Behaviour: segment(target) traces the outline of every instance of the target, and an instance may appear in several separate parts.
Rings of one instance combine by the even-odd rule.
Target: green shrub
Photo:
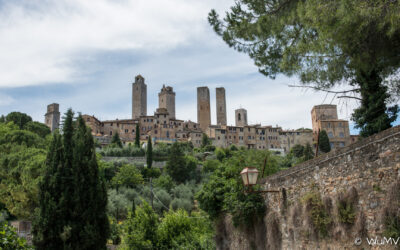
[[[32,250],[34,249],[27,245],[25,239],[21,238],[19,238],[13,227],[5,223],[0,223],[0,249],[9,250]]]
[[[217,148],[215,151],[216,156],[219,161],[222,161],[226,156],[224,149],[220,148]]]
[[[390,187],[386,201],[386,206],[384,210],[384,235],[387,237],[391,237],[397,239],[400,235],[400,208],[399,210],[400,204],[400,179],[399,179]]]
[[[332,221],[332,220],[329,216],[323,203],[320,195],[317,191],[313,191],[308,193],[304,196],[302,198],[302,202],[305,203],[306,207],[306,211],[310,219],[312,226],[314,229],[318,234],[322,238],[327,236],[328,234],[328,228]]]
[[[346,194],[340,193],[339,193],[337,202],[338,210],[339,221],[344,224],[349,225],[350,225],[354,224],[356,216],[355,205],[356,207],[357,196],[357,192],[356,190],[353,186]]]
[[[235,226],[244,225],[251,225],[254,221],[254,219],[264,216],[265,212],[265,205],[262,196],[258,193],[245,194],[243,184],[240,173],[247,166],[256,166],[261,172],[266,158],[267,160],[267,167],[265,170],[265,176],[275,173],[279,170],[278,161],[278,156],[272,155],[270,151],[250,150],[241,150],[239,151],[231,151],[232,156],[224,159],[218,168],[212,174],[202,187],[200,191],[196,194],[196,198],[199,202],[200,208],[208,213],[212,219],[216,219],[222,214],[226,213],[231,214]]]
[[[155,179],[154,180],[154,186],[160,188],[160,189],[164,189],[168,192],[170,192],[175,186],[175,184],[172,179],[169,175],[162,175]]]

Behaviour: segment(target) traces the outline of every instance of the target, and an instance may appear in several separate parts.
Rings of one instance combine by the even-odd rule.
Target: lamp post
[[[251,187],[257,184],[257,182],[259,171],[254,167],[246,167],[241,171],[240,175],[241,174],[244,186],[248,187],[248,192],[251,193],[260,193],[275,192],[279,192],[281,191],[276,189],[274,190],[260,190],[254,191]]]

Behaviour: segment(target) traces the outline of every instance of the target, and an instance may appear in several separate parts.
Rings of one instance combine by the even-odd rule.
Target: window
[[[166,137],[169,138],[169,131],[166,132]]]
[[[334,147],[334,143],[331,142],[330,145],[331,149],[335,148]]]
[[[238,121],[241,121],[241,114],[239,112],[238,117]]]
[[[243,132],[243,128],[240,128],[240,132]]]
[[[110,131],[110,135],[112,135],[112,131]]]
[[[333,133],[331,132],[329,132],[328,135],[329,138],[332,138],[333,137]]]
[[[90,118],[87,118],[87,121],[90,121]]]
[[[340,142],[339,145],[340,147],[344,147],[345,145],[345,143],[344,142]]]
[[[341,132],[339,133],[339,137],[344,138],[344,134],[345,133]]]
[[[125,133],[128,133],[130,131],[127,129],[125,129]]]
[[[220,140],[220,136],[218,136],[218,140]]]

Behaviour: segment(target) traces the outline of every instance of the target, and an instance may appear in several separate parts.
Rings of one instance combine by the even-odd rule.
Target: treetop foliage
[[[208,20],[217,34],[231,47],[247,54],[252,58],[262,74],[272,78],[281,73],[290,76],[298,76],[303,84],[307,84],[323,90],[328,89],[336,85],[346,84],[354,87],[349,91],[361,95],[361,105],[352,116],[357,128],[361,128],[361,136],[368,136],[388,128],[397,117],[398,106],[387,107],[391,100],[390,94],[398,94],[400,89],[399,69],[400,65],[400,15],[400,2],[383,0],[371,1],[348,0],[344,1],[292,0],[237,0],[222,20],[214,9],[209,14]]]

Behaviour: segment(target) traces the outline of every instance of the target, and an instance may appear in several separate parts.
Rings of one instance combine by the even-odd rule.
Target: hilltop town
[[[194,147],[200,147],[203,133],[210,138],[214,146],[225,148],[234,145],[251,149],[267,149],[282,155],[286,154],[296,144],[304,145],[308,143],[315,146],[318,136],[318,131],[326,130],[332,148],[339,148],[344,147],[357,140],[357,136],[350,136],[348,120],[338,119],[337,106],[324,104],[314,106],[311,111],[312,129],[286,130],[279,126],[256,124],[248,124],[247,109],[241,108],[235,110],[235,126],[227,125],[226,89],[222,87],[216,88],[216,118],[217,124],[211,124],[210,91],[208,87],[197,87],[197,122],[176,118],[175,103],[176,94],[171,86],[163,86],[158,94],[159,104],[153,115],[147,115],[147,87],[144,77],[137,75],[132,85],[132,118],[101,121],[93,115],[82,115],[86,123],[92,130],[93,136],[103,145],[109,144],[113,134],[118,133],[124,144],[132,143],[135,139],[135,130],[138,123],[140,130],[140,141],[146,141],[150,135],[154,144],[161,142],[169,144],[176,141],[192,143]],[[45,124],[52,130],[58,128],[60,121],[59,104],[49,104],[45,116]]]

